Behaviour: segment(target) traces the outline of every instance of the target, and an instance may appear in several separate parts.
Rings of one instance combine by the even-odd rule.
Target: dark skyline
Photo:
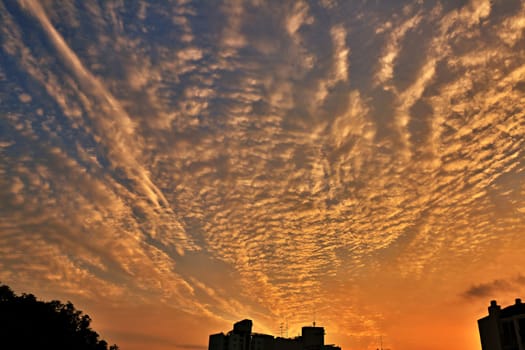
[[[275,336],[270,334],[252,333],[253,322],[249,318],[233,323],[233,329],[226,333],[222,332],[209,335],[208,350],[341,350],[341,348],[333,344],[325,344],[325,331],[324,327],[316,326],[315,322],[311,325],[301,327],[301,333],[294,337],[289,337],[282,334],[282,329],[280,336]]]

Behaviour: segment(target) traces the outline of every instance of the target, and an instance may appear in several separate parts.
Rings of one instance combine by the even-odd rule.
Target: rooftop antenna
[[[286,317],[286,338],[288,338],[289,337],[288,332],[288,321]]]
[[[282,322],[280,324],[280,336],[282,339],[283,335],[283,326],[284,326]]]
[[[391,350],[388,348],[384,349],[383,347],[382,334],[380,337],[380,348],[377,348],[377,350]]]
[[[313,323],[313,327],[317,326],[316,325],[316,311],[314,307]]]

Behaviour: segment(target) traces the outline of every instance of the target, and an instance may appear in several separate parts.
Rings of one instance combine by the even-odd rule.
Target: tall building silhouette
[[[210,335],[209,340],[209,350],[250,350],[251,336],[251,332],[253,324],[251,320],[245,319],[234,324],[233,330],[226,335],[221,333]]]
[[[324,345],[324,328],[320,327],[311,326],[309,327],[302,327],[302,350],[318,350],[323,349]]]
[[[324,338],[325,332],[323,327],[318,327],[312,326],[302,327],[302,332],[300,336],[292,338],[275,337],[271,335],[255,333],[251,332],[253,324],[251,320],[245,319],[234,324],[233,330],[226,334],[222,333],[213,334],[209,336],[209,341],[208,350],[341,350],[340,347],[330,344],[324,344]]]
[[[489,315],[478,320],[478,326],[481,340],[482,350],[525,350],[525,306],[520,299],[516,299],[515,304],[502,309],[494,299],[488,308]]]

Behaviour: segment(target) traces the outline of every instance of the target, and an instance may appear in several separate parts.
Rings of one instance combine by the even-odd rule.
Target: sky
[[[0,0],[0,280],[18,293],[32,293],[43,300],[68,300],[93,318],[92,327],[110,343],[117,343],[124,350],[206,350],[209,334],[229,331],[237,320],[252,318],[255,332],[296,336],[304,325],[325,326],[327,341],[348,350],[373,350],[381,344],[391,350],[480,350],[476,320],[486,315],[491,298],[506,306],[525,293],[525,2],[516,0],[426,1],[352,0],[289,1],[259,0],[231,1],[62,1]]]

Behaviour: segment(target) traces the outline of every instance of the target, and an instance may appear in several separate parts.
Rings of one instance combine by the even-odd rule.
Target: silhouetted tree
[[[98,334],[90,328],[91,318],[75,308],[71,302],[64,304],[56,300],[48,302],[39,301],[31,294],[16,295],[7,285],[0,285],[0,349],[42,350],[46,349],[61,350],[108,350],[108,342],[100,339]],[[109,350],[117,350],[119,346],[111,345]]]

